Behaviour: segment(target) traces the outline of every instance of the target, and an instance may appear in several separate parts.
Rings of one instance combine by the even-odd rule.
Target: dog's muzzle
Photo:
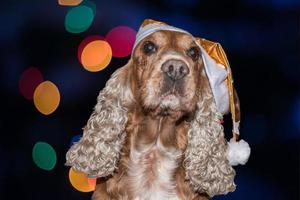
[[[181,60],[177,59],[169,59],[162,64],[161,68],[162,72],[166,74],[171,80],[176,81],[181,79],[185,77],[190,71],[186,63]]]

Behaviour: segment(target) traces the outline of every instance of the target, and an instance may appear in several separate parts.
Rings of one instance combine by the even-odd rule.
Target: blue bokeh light
[[[80,134],[73,136],[70,142],[70,146],[71,146],[75,143],[76,143],[81,139],[82,135],[83,134]]]

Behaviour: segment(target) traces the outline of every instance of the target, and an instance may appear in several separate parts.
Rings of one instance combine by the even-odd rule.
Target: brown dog
[[[235,172],[226,158],[227,144],[224,138],[223,128],[221,124],[222,116],[217,109],[207,75],[205,71],[201,54],[203,53],[192,36],[187,33],[164,30],[159,30],[143,38],[135,47],[131,58],[127,64],[115,72],[99,95],[97,105],[84,130],[84,135],[79,142],[72,146],[67,155],[67,165],[72,166],[75,170],[82,171],[93,177],[98,177],[97,186],[92,198],[96,200],[160,200],[169,199],[176,200],[205,199],[218,194],[225,194],[235,189],[234,178]]]

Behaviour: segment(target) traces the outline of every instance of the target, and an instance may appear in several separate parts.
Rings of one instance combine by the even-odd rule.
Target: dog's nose
[[[168,60],[162,64],[161,69],[168,77],[175,81],[181,79],[189,73],[189,69],[185,62],[181,61],[182,60],[171,59],[169,60]]]

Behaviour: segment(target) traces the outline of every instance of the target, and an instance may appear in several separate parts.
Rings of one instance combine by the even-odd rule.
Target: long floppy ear
[[[87,123],[83,130],[83,136],[78,143],[75,143],[69,150],[66,155],[66,165],[71,166],[76,170],[86,173],[90,177],[102,177],[107,176],[113,173],[117,166],[120,155],[120,152],[126,136],[125,129],[127,121],[127,108],[133,101],[133,97],[129,83],[131,60],[126,65],[114,72],[110,79],[108,80],[104,89],[100,93],[97,99],[97,103]]]
[[[223,127],[221,124],[222,114],[218,112],[213,95],[205,70],[202,71],[201,78],[201,88],[199,92],[199,99],[197,105],[197,110],[194,118],[191,122],[188,132],[188,142],[185,154],[184,165],[186,172],[186,178],[189,180],[190,184],[194,190],[200,193],[206,193],[210,196],[227,193],[235,190],[234,178],[235,172],[229,163],[226,156],[227,148],[227,143],[224,137]]]

